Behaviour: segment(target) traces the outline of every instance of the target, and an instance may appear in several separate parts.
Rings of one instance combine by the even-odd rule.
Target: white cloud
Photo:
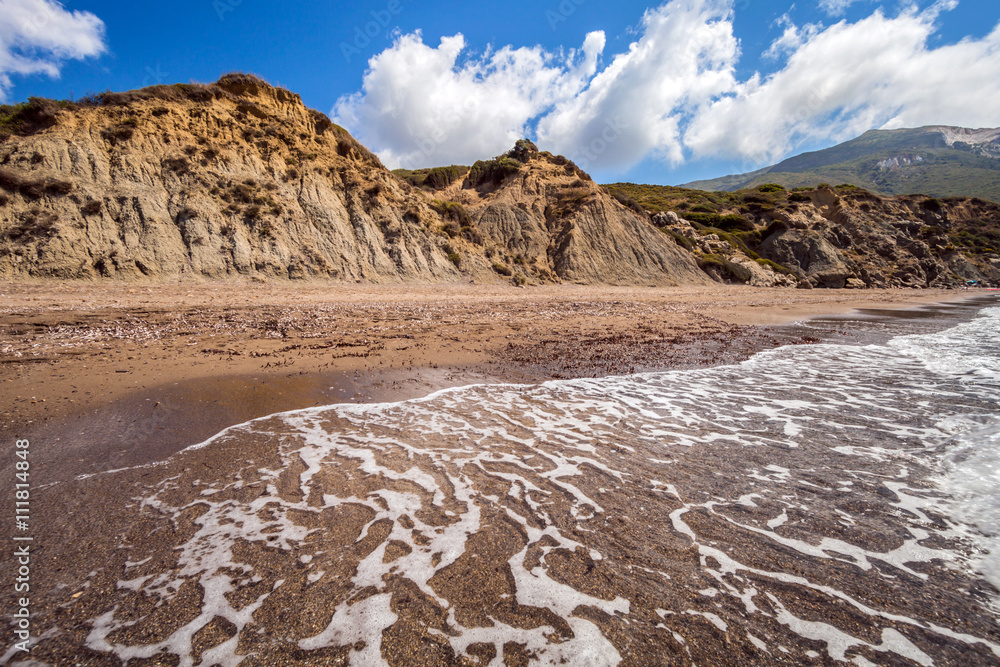
[[[516,140],[529,134],[528,122],[562,100],[576,96],[596,72],[597,61],[606,44],[603,32],[588,33],[581,49],[562,54],[549,54],[539,47],[517,49],[507,46],[458,63],[466,45],[462,34],[443,38],[436,49],[424,44],[420,32],[399,37],[392,47],[370,59],[362,92],[341,98],[332,112],[338,121],[355,131],[364,142],[374,147],[388,166],[420,167],[447,162],[470,162],[508,150]]]
[[[102,54],[106,51],[103,22],[92,13],[83,11],[67,11],[62,4],[53,0],[0,0],[0,99],[4,99],[12,84],[11,75],[45,74],[51,77],[59,77],[61,63],[70,59],[82,59]]]
[[[698,156],[716,156],[760,161],[778,159],[806,140],[844,140],[876,127],[908,127],[932,124],[950,124],[976,127],[997,125],[1000,102],[1000,25],[984,39],[967,38],[956,44],[929,49],[928,41],[935,32],[934,21],[945,6],[939,4],[921,13],[911,8],[893,19],[878,12],[854,24],[843,21],[811,35],[792,52],[783,68],[765,78],[756,77],[739,86],[734,94],[721,97],[694,118],[685,135],[685,144]]]
[[[443,38],[437,48],[424,44],[420,33],[400,36],[391,48],[370,59],[361,92],[339,99],[333,114],[393,167],[467,163],[504,152],[521,136],[534,137],[542,149],[567,155],[588,169],[620,172],[650,157],[675,166],[689,159],[724,158],[758,163],[783,157],[803,143],[845,140],[872,128],[948,124],[967,126],[995,126],[1000,105],[1000,24],[990,35],[932,48],[938,16],[955,6],[955,0],[942,0],[922,11],[911,6],[892,17],[879,10],[859,21],[797,27],[786,14],[776,24],[785,29],[763,54],[774,71],[737,81],[734,70],[742,53],[733,31],[732,0],[673,0],[644,14],[634,42],[599,68],[606,41],[603,32],[589,33],[581,49],[552,53],[540,47],[488,49],[484,54],[469,55],[462,34]]]
[[[588,88],[579,95],[561,103],[539,122],[537,135],[540,143],[580,162],[584,168],[628,167],[651,153],[673,165],[682,162],[681,125],[686,114],[735,86],[733,70],[740,51],[730,21],[732,10],[729,0],[675,0],[657,9],[647,11],[642,20],[641,36],[625,53],[617,55],[606,69],[595,76]]]
[[[807,41],[811,39],[822,30],[822,26],[817,24],[810,24],[800,27],[793,23],[789,15],[785,14],[776,21],[776,25],[785,27],[782,36],[775,40],[763,54],[766,59],[776,59],[783,55],[793,53]]]
[[[842,15],[849,7],[860,0],[820,0],[818,6],[821,10],[831,15],[836,16]]]

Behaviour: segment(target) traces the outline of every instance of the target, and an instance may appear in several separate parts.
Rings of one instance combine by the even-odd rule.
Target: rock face
[[[0,107],[0,276],[74,279],[173,280],[185,278],[321,279],[349,282],[488,282],[653,285],[706,284],[714,280],[764,286],[868,287],[957,285],[967,280],[1000,281],[1000,206],[975,199],[932,200],[922,196],[878,197],[860,189],[818,188],[805,193],[761,188],[741,193],[720,193],[654,216],[613,189],[597,185],[571,162],[521,140],[509,153],[472,166],[431,169],[421,181],[387,171],[376,157],[322,114],[305,107],[298,96],[247,75],[234,74],[209,85],[158,86],[128,93],[107,93],[75,104],[38,100],[16,107]]]
[[[371,154],[321,114],[306,109],[297,96],[249,77],[231,76],[211,86],[164,86],[131,93],[105,95],[88,105],[57,112],[50,127],[21,136],[10,136],[0,146],[0,183],[4,188],[0,218],[0,275],[75,278],[111,277],[164,279],[187,275],[215,278],[236,275],[281,278],[325,277],[346,280],[457,280],[461,274],[425,227],[438,218],[424,199],[396,180]],[[30,189],[32,183],[50,184],[49,188]]]
[[[967,280],[1000,281],[1000,261],[992,244],[1000,237],[1000,206],[983,200],[958,198],[939,201],[922,196],[880,197],[857,188],[821,188],[800,195],[791,206],[759,212],[751,217],[761,228],[762,241],[756,249],[762,256],[784,265],[816,287],[938,287],[959,285]]]
[[[36,101],[0,118],[13,133],[0,134],[0,275],[8,277],[95,278],[170,280],[185,277],[219,278],[241,276],[263,279],[330,279],[342,281],[397,282],[495,281],[672,284],[708,281],[692,258],[639,214],[623,206],[588,178],[575,188],[572,203],[563,196],[579,171],[563,158],[540,157],[536,149],[513,151],[503,170],[456,199],[471,202],[472,218],[449,197],[417,188],[386,170],[377,158],[322,114],[305,108],[298,96],[247,75],[228,75],[213,85],[161,86],[120,94],[108,93],[78,104]]]
[[[770,265],[750,256],[739,247],[711,232],[699,231],[688,221],[682,218],[674,211],[655,213],[651,218],[654,224],[679,238],[687,239],[688,244],[699,260],[699,267],[715,281],[725,283],[739,283],[762,287],[782,287],[795,285],[797,281],[791,274],[775,271]]]
[[[581,283],[673,285],[688,284],[706,284],[710,282],[691,254],[685,251],[670,237],[653,226],[644,212],[627,209],[565,158],[538,152],[530,142],[519,142],[519,146],[508,155],[519,155],[521,167],[498,182],[493,180],[477,181],[475,173],[440,190],[435,194],[458,202],[467,210],[481,235],[487,253],[497,270],[516,268],[550,279]]]
[[[653,223],[673,236],[696,257],[701,268],[716,280],[762,285],[847,288],[880,287],[956,287],[970,280],[1000,284],[1000,205],[982,199],[957,197],[940,200],[921,195],[882,197],[853,186],[804,188],[792,192],[774,183],[736,192],[707,193],[682,188],[625,184],[607,186],[619,199],[661,210],[650,217]]]
[[[852,270],[842,259],[837,249],[818,232],[814,230],[785,229],[769,236],[760,246],[761,254],[793,270],[806,276],[814,287],[843,288],[852,274]]]

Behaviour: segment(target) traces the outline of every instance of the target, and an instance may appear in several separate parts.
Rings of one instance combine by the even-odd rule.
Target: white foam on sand
[[[278,443],[278,469],[253,468],[264,494],[241,503],[222,492],[246,488],[240,475],[210,482],[191,503],[177,508],[167,501],[178,477],[166,478],[141,505],[169,518],[197,508],[196,532],[177,547],[177,569],[149,576],[141,568],[147,561],[129,562],[118,588],[164,602],[192,580],[205,592],[198,616],[159,643],[137,646],[114,643],[114,632],[131,626],[114,609],[92,619],[86,646],[126,661],[171,652],[190,666],[193,635],[218,616],[237,627],[236,635],[202,655],[202,664],[238,665],[239,637],[269,596],[289,583],[281,581],[238,610],[226,595],[262,578],[255,565],[235,558],[234,545],[254,542],[293,557],[310,587],[332,576],[313,540],[324,511],[355,504],[371,516],[357,541],[391,522],[387,537],[360,561],[349,576],[350,594],[330,609],[322,631],[296,641],[302,651],[347,645],[354,665],[382,664],[382,633],[398,621],[387,582],[405,577],[449,616],[448,644],[461,657],[472,644],[492,643],[500,666],[507,642],[523,643],[537,664],[616,665],[623,659],[613,638],[579,613],[582,607],[629,625],[637,601],[610,592],[607,600],[576,589],[553,571],[556,550],[614,562],[621,557],[587,541],[617,518],[634,523],[640,550],[648,508],[669,519],[672,540],[691,542],[694,574],[635,567],[665,586],[681,590],[682,607],[661,610],[662,626],[689,650],[676,623],[697,615],[725,634],[738,628],[758,650],[806,659],[793,638],[824,642],[830,659],[865,664],[860,649],[896,655],[924,666],[932,648],[905,634],[906,627],[972,646],[985,646],[1000,658],[1000,647],[984,638],[870,605],[809,573],[831,563],[864,576],[903,576],[927,583],[929,564],[962,566],[960,553],[927,540],[928,536],[976,539],[988,555],[975,563],[990,581],[1000,582],[996,551],[1000,544],[1000,411],[969,418],[970,407],[996,405],[1000,366],[979,337],[1000,322],[1000,308],[957,332],[894,340],[886,346],[806,346],[767,351],[740,365],[705,370],[555,382],[535,386],[495,385],[449,389],[409,402],[312,408],[269,417],[282,425],[260,419],[228,429],[194,449],[254,433]],[[430,582],[467,553],[469,541],[492,515],[515,525],[524,544],[507,562],[517,605],[545,609],[566,621],[573,635],[563,638],[550,627],[516,628],[492,618],[490,627],[462,627],[452,602]],[[830,509],[835,534],[804,533],[817,498],[862,497],[873,488],[884,493],[902,535],[886,552],[859,545],[866,513],[847,504]],[[800,587],[851,609],[882,629],[880,643],[867,642],[829,623],[806,619],[782,586]],[[739,548],[701,536],[694,514],[761,550],[784,554],[796,567],[769,569],[740,561]],[[701,469],[685,468],[685,456],[701,448],[728,453],[724,474],[693,457]],[[787,629],[779,644],[750,633],[756,616]],[[318,482],[331,470],[365,481],[349,491]],[[909,471],[941,465],[936,489],[914,484]],[[836,459],[836,473],[823,479],[803,448]],[[279,479],[290,466],[300,466],[296,494],[279,495]],[[954,523],[943,528],[930,519],[947,508]],[[390,542],[407,547],[387,559]]]

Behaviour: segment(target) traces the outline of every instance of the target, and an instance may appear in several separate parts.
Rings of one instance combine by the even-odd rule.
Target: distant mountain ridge
[[[711,191],[734,191],[767,183],[777,183],[787,188],[816,186],[822,183],[855,185],[882,195],[924,194],[936,197],[969,196],[1000,202],[1000,128],[973,129],[948,126],[928,126],[914,129],[871,130],[856,138],[824,150],[804,153],[757,171],[692,182],[680,187]]]

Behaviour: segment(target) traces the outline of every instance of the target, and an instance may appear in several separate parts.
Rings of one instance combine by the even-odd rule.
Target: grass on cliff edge
[[[301,103],[300,96],[286,89],[272,85],[254,74],[236,71],[224,74],[215,83],[180,83],[165,85],[157,85],[135,90],[120,92],[107,91],[87,95],[77,100],[55,100],[32,96],[26,102],[0,105],[0,141],[4,136],[15,135],[26,136],[55,125],[60,112],[93,107],[126,107],[134,103],[147,100],[159,100],[167,102],[191,101],[197,103],[207,103],[217,99],[243,100],[261,90],[272,90],[279,99]],[[345,129],[335,124],[322,112],[311,109],[307,109],[319,135],[331,128],[338,136],[351,137]]]

